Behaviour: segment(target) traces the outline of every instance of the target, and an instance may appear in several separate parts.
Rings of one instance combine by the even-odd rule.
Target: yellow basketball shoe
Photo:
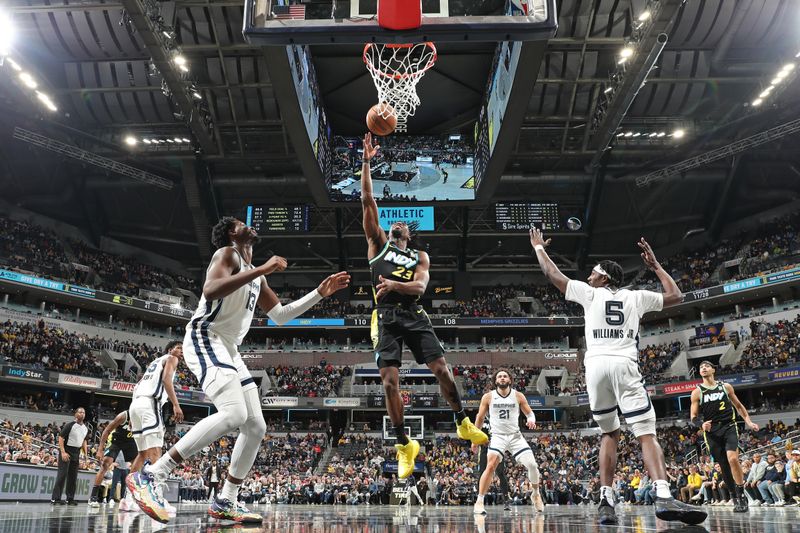
[[[398,463],[398,478],[403,479],[408,478],[413,472],[415,464],[415,460],[420,450],[420,444],[416,440],[410,439],[406,445],[394,444],[397,451],[396,455]]]
[[[459,438],[471,441],[472,444],[478,445],[482,445],[487,443],[489,439],[487,435],[473,424],[467,416],[461,423],[457,424],[457,434]]]

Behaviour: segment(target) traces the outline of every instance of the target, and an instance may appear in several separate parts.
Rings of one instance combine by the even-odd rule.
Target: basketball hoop
[[[385,105],[380,105],[380,114],[385,120],[393,111],[397,119],[396,131],[405,132],[407,127],[407,117],[413,116],[420,101],[416,91],[417,84],[427,71],[434,65],[437,58],[437,49],[432,41],[414,44],[391,44],[369,43],[364,46],[363,59],[378,91],[378,102]]]

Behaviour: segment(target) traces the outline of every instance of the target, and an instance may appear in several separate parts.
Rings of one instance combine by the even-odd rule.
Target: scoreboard
[[[495,210],[496,229],[500,231],[523,231],[535,226],[540,229],[554,231],[561,230],[558,203],[496,203]]]
[[[259,234],[278,233],[305,232],[309,231],[310,221],[310,207],[306,205],[280,206],[257,206],[249,205],[247,208],[247,225],[252,226]]]

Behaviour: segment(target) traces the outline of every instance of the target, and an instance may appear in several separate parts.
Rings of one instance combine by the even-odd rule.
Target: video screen
[[[378,202],[409,202],[475,200],[474,157],[474,148],[466,137],[458,134],[438,136],[396,136],[374,139],[381,146],[378,155],[372,160],[371,169],[374,196]],[[330,196],[333,201],[361,201],[362,139],[335,137],[333,148],[333,166],[330,184]]]

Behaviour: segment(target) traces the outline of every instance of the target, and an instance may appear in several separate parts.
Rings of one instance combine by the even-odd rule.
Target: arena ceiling
[[[107,235],[181,260],[196,269],[209,252],[208,223],[220,214],[237,213],[246,203],[314,202],[281,119],[262,51],[242,39],[242,0],[179,0],[160,3],[174,17],[175,39],[182,49],[214,125],[212,131],[190,110],[192,94],[176,90],[179,68],[160,55],[152,36],[140,26],[141,0],[10,0],[4,3],[18,32],[14,55],[58,105],[58,112],[47,112],[13,76],[0,77],[0,173],[5,197],[17,205],[82,227],[93,240]],[[560,0],[558,34],[549,43],[517,142],[493,200],[556,200],[585,221],[583,231],[557,236],[554,248],[571,269],[596,256],[626,257],[637,253],[633,242],[643,233],[659,248],[680,241],[689,230],[702,228],[714,239],[727,223],[800,198],[799,137],[789,136],[640,187],[634,178],[796,119],[799,105],[796,77],[756,108],[750,104],[800,49],[800,1],[784,0],[662,0],[658,21],[643,42],[650,46],[662,30],[670,39],[627,112],[604,103],[610,75],[617,67],[620,52],[635,31],[646,0]],[[466,264],[491,270],[532,264],[525,236],[495,233],[489,206],[461,207],[441,207],[437,232],[426,239],[439,267],[455,269]],[[259,248],[261,256],[273,251],[289,257],[295,266],[329,270],[331,265],[366,267],[358,206],[318,209],[310,236],[267,239]],[[14,128],[22,128],[160,176],[175,185],[168,190],[137,182],[14,139]],[[194,141],[149,151],[128,148],[122,139],[127,135],[187,139]],[[640,63],[634,61],[612,92],[632,96],[638,88],[630,84]],[[481,87],[487,74],[462,68],[461,84]],[[331,112],[351,116],[357,104],[331,98]],[[336,71],[336,57],[348,49],[331,49],[318,68]],[[486,48],[479,45],[463,48],[478,61],[488,62]],[[433,93],[445,79],[429,76]],[[686,133],[681,139],[663,135],[680,129]]]

